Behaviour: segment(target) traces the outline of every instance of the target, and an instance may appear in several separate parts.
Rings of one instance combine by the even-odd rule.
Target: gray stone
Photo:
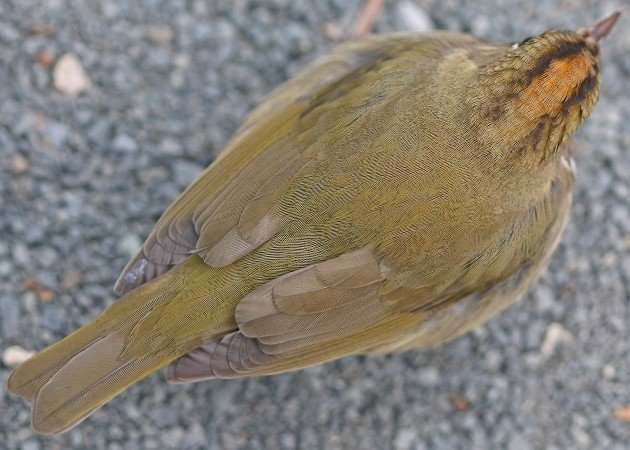
[[[3,295],[0,299],[0,324],[2,327],[2,335],[8,338],[13,338],[17,336],[19,331],[20,308],[16,298]]]
[[[112,147],[117,151],[130,152],[138,150],[138,145],[134,139],[130,136],[125,134],[118,134],[114,139],[112,143]]]
[[[64,144],[68,137],[70,130],[68,126],[62,123],[56,122],[48,122],[43,128],[42,132],[42,136],[48,141],[55,147],[59,147]]]
[[[204,168],[204,167],[198,164],[189,161],[183,160],[177,160],[174,164],[173,169],[176,182],[181,185],[186,186],[198,176]]]
[[[403,428],[397,432],[396,436],[394,440],[394,446],[396,450],[404,450],[413,449],[412,445],[414,441],[418,437],[417,430],[413,428]]]
[[[29,439],[29,440],[23,442],[20,446],[20,450],[39,450],[41,447],[39,442],[33,439]]]
[[[12,255],[16,263],[24,267],[29,265],[31,257],[30,258],[30,253],[26,246],[19,242],[14,242],[12,250]]]
[[[508,450],[527,450],[533,448],[527,440],[521,435],[517,433],[514,433],[509,440],[508,446]]]
[[[131,233],[126,233],[117,245],[118,251],[124,254],[129,257],[133,256],[140,248],[142,244],[142,241],[138,235]]]

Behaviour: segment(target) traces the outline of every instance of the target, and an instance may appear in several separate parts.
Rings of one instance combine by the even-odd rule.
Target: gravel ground
[[[355,19],[360,2],[343,0],[311,1],[237,1],[162,0],[85,2],[77,0],[0,0],[0,353],[16,344],[27,350],[41,349],[92,318],[113,301],[112,286],[118,274],[165,207],[210,162],[261,95],[330,48]],[[377,448],[416,449],[479,448],[628,448],[630,425],[613,415],[630,402],[630,291],[630,138],[628,89],[630,74],[629,9],[604,49],[602,92],[598,107],[577,136],[578,181],[572,219],[547,273],[521,304],[480,329],[439,349],[375,358],[354,357],[296,373],[264,378],[169,386],[160,372],[134,386],[67,434],[39,438],[30,429],[27,403],[7,394],[4,386],[10,370],[7,352],[0,366],[0,448],[36,450],[42,448]],[[537,2],[408,0],[387,2],[376,31],[432,26],[468,31],[494,40],[516,41],[550,27],[580,27],[621,6],[624,1],[541,0]],[[77,57],[90,81],[86,91],[73,98],[55,89],[54,70],[64,53]]]

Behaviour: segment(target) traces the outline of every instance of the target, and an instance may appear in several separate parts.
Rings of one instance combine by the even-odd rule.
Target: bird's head
[[[474,104],[481,136],[499,152],[508,151],[536,163],[547,160],[590,114],[597,100],[599,91],[599,44],[608,34],[621,14],[617,12],[590,27],[575,31],[549,31],[512,45],[499,58],[480,67],[476,89],[472,90],[471,100]]]

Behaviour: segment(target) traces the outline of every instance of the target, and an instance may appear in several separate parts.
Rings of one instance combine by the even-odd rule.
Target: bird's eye
[[[528,37],[522,41],[518,44],[520,46],[524,44],[532,39],[533,39],[534,36],[529,36],[531,37]]]
[[[532,37],[534,36],[529,36],[531,37],[528,37],[519,43],[514,43],[511,47],[512,49],[516,49],[523,45],[524,44],[534,38]]]

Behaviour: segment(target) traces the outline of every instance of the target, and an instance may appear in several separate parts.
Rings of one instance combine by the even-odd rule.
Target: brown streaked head
[[[522,78],[514,84],[517,97],[514,106],[520,116],[534,121],[540,118],[569,114],[574,107],[580,110],[579,118],[583,120],[588,116],[597,98],[599,87],[599,47],[597,42],[586,38],[575,32],[551,31],[535,37],[513,50],[516,56],[523,64]]]
[[[479,69],[479,92],[474,99],[486,130],[491,140],[521,155],[534,152],[531,159],[540,162],[547,159],[577,128],[591,112],[597,100],[599,89],[599,45],[602,39],[607,36],[621,13],[615,13],[592,26],[578,31],[549,31],[527,39],[506,49],[505,53],[496,61]]]

